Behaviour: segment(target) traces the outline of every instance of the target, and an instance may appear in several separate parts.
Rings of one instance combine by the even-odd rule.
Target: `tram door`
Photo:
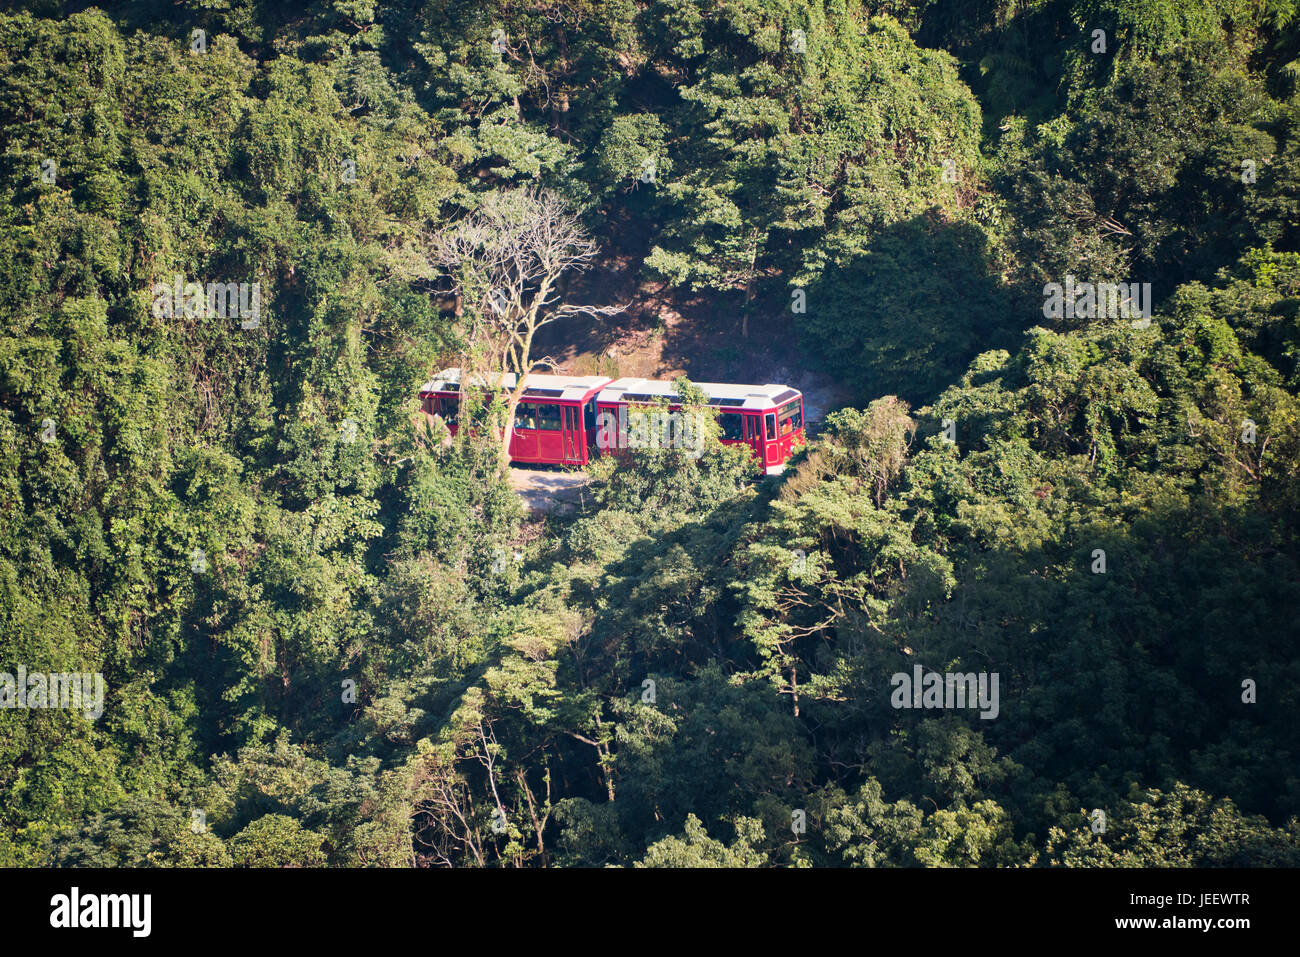
[[[760,416],[752,415],[742,415],[744,426],[744,439],[751,447],[761,463],[765,461],[761,422]]]
[[[778,440],[778,431],[776,415],[773,411],[764,415],[763,419],[765,427],[766,448],[767,452],[763,460],[765,466],[777,464],[781,461],[781,452]]]
[[[582,459],[581,448],[582,439],[579,420],[579,408],[565,404],[562,408],[562,419],[563,453],[565,462],[580,464]]]
[[[583,408],[582,415],[586,447],[585,458],[588,462],[600,452],[597,446],[598,428],[598,420],[596,404],[596,397],[592,396]]]

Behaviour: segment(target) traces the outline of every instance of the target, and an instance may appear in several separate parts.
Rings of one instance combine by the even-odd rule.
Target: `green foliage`
[[[188,816],[181,810],[144,795],[136,795],[128,798],[111,812],[97,814],[73,836],[59,845],[52,862],[55,866],[76,867],[229,867],[232,863],[231,855],[221,840],[204,826],[201,818]]]
[[[295,819],[282,815],[266,815],[251,823],[230,839],[229,844],[231,860],[235,867],[273,867],[318,866],[325,862],[326,857],[321,848],[322,836],[307,830]]]
[[[0,669],[102,674],[105,710],[0,708],[0,864],[24,866],[1014,866],[1296,866],[1300,861],[1300,698],[1300,232],[1295,4],[1224,2],[859,3],[855,0],[611,3],[186,3],[111,3],[68,15],[0,14],[0,289]],[[759,480],[749,450],[722,444],[700,390],[678,382],[699,441],[600,458],[576,511],[534,521],[501,477],[486,428],[443,441],[416,410],[428,374],[483,348],[424,249],[449,222],[537,187],[562,195],[603,250],[594,282],[650,276],[717,332],[769,317],[854,395],[778,478]],[[1151,282],[1157,307],[1149,325],[1111,316],[1043,320],[1043,285],[1075,280]],[[914,670],[999,676],[998,714],[896,707],[892,680]],[[258,321],[157,307],[184,282],[258,284]]]
[[[737,835],[735,843],[729,846],[708,837],[700,821],[692,814],[686,818],[684,838],[673,836],[667,837],[651,845],[637,867],[672,868],[725,867],[729,868],[762,866],[764,859],[751,845],[763,839],[762,824],[752,819],[741,819],[736,823]]]

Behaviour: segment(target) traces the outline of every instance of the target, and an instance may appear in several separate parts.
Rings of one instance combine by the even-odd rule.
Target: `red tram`
[[[586,465],[594,455],[626,447],[628,413],[667,401],[670,413],[680,411],[680,400],[671,382],[632,378],[586,377],[531,374],[516,410],[509,452],[512,461],[523,464]],[[696,383],[716,411],[723,443],[749,445],[766,474],[779,474],[797,447],[806,441],[802,394],[781,384],[751,385]],[[420,389],[423,411],[440,416],[454,434],[457,429],[462,385],[459,368],[443,370]],[[518,382],[514,373],[503,376],[498,388],[511,391]],[[608,424],[618,423],[619,440],[611,440]]]

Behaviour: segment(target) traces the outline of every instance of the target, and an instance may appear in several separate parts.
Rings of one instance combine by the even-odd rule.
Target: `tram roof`
[[[580,401],[594,390],[599,389],[598,402],[653,402],[665,399],[671,402],[680,401],[674,382],[630,377],[612,380],[607,377],[529,374],[524,397],[532,399],[552,398],[570,401]],[[765,385],[699,382],[694,384],[703,391],[710,404],[716,407],[746,410],[770,409],[800,395],[798,391],[781,384],[770,383]],[[440,371],[422,387],[421,393],[456,391],[460,389],[461,371],[458,367]],[[511,390],[517,385],[517,376],[511,372],[500,376],[478,374],[474,381],[479,387]]]
[[[551,398],[565,400],[581,400],[590,393],[610,382],[609,376],[575,376],[540,374],[534,373],[527,376],[525,398]],[[455,391],[460,389],[461,371],[458,367],[440,371],[422,387],[421,393]],[[481,388],[513,390],[517,384],[518,376],[512,372],[500,376],[490,373],[475,375],[472,384]]]
[[[694,384],[703,391],[711,406],[741,410],[767,409],[799,396],[799,392],[782,384],[767,384],[763,385],[699,382]],[[652,402],[663,399],[673,402],[681,400],[674,382],[636,378],[621,378],[606,385],[598,395],[598,402]]]

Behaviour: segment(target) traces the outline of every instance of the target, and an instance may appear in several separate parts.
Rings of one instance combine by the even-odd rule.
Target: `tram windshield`
[[[803,420],[801,402],[798,398],[790,402],[779,410],[778,417],[780,425],[780,435],[784,437],[803,427]]]

